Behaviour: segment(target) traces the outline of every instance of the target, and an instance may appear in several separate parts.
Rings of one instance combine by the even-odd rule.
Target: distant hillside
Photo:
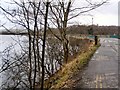
[[[99,26],[95,25],[91,26],[90,24],[90,26],[82,25],[72,25],[74,26],[70,26],[67,28],[67,32],[65,33],[70,34],[87,34],[85,35],[91,34],[92,31],[92,34],[97,35],[112,35],[117,34],[115,35],[120,34],[120,31],[118,30],[118,26]],[[17,30],[16,29],[14,30],[8,30],[10,31],[4,30],[0,30],[0,34],[4,34],[3,35],[5,34],[6,35],[12,34],[15,35],[13,34],[18,35],[16,34],[20,35],[19,34],[23,35],[27,34],[27,30],[19,30],[21,29]],[[47,30],[47,34],[51,34],[55,33],[53,34],[58,34],[59,35],[60,34],[58,29],[54,28],[51,28],[51,31],[50,30]],[[53,33],[52,33],[51,32],[52,30]]]
[[[95,25],[91,26],[90,24],[90,26],[82,25],[72,25],[74,26],[69,26],[67,29],[67,34],[87,34],[85,35],[91,34],[89,32],[92,28],[92,33],[95,35],[112,35],[116,34],[116,36],[119,32],[120,33],[119,31],[118,33],[118,26],[99,26]],[[52,34],[51,31],[55,34],[59,34],[59,31],[57,29],[53,28],[50,30],[52,31],[48,30],[47,29],[47,34]]]
[[[93,32],[92,30],[93,34],[98,35],[111,35],[118,34],[118,26],[99,26],[95,25],[91,26],[79,25],[75,25],[68,27],[67,33],[70,34],[89,34],[89,29],[90,31],[92,28]]]

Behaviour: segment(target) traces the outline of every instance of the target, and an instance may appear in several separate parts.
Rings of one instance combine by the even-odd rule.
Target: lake
[[[8,53],[9,51],[11,56],[14,56],[11,54],[15,52],[19,53],[21,51],[21,47],[19,43],[23,44],[21,43],[24,43],[21,41],[23,41],[28,38],[26,36],[16,35],[0,35],[0,70],[1,72],[1,69],[3,62],[2,58],[5,57],[6,57],[4,53]],[[5,76],[4,78],[3,74],[2,76],[0,72],[0,85],[2,84],[2,81],[4,81]],[[12,51],[10,51],[10,50],[12,49]]]
[[[17,54],[21,54],[21,50],[23,53],[21,46],[26,48],[27,46],[28,48],[28,44],[27,40],[28,42],[28,38],[27,36],[15,35],[0,35],[0,71],[1,72],[1,70],[4,68],[1,68],[7,59],[9,61],[5,63],[11,62],[8,64],[8,65],[14,61],[14,56],[15,54],[14,55],[15,51]],[[3,82],[7,80],[6,79],[10,76],[14,74],[10,74],[12,73],[8,71],[1,74],[2,73],[0,73],[0,84],[1,86]],[[56,73],[56,69],[59,70],[60,66],[58,61],[57,60],[53,60],[54,68],[53,74],[55,71]],[[50,57],[45,57],[45,64],[47,68],[51,69],[51,65],[49,60],[48,58]],[[10,81],[6,81],[8,82],[12,84],[13,83],[9,80]],[[40,44],[40,46],[40,52],[42,49]],[[58,49],[60,49],[61,45],[60,44]],[[25,71],[25,67],[24,69],[21,71]],[[46,74],[46,80],[48,76]],[[5,58],[5,61],[4,60],[3,58]],[[55,44],[58,45],[58,44],[59,43]],[[7,55],[9,53],[9,56]],[[13,57],[13,59],[10,58]],[[41,41],[40,42],[42,45]],[[51,49],[50,46],[49,48]],[[51,53],[50,51],[49,53]],[[4,53],[8,53],[6,54]],[[60,55],[59,56],[60,58]],[[33,64],[34,66],[34,63]],[[16,70],[17,72],[17,69]]]

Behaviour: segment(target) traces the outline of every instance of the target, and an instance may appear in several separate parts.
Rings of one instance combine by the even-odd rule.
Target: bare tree
[[[46,34],[47,26],[48,14],[49,4],[50,4],[49,0],[46,2],[46,6],[45,19],[44,30],[43,41],[42,54],[42,65],[41,63],[42,67],[42,76],[41,89],[42,90],[44,89],[44,74],[45,76],[44,71],[45,73],[44,66],[44,62],[45,54],[45,50],[46,42],[45,44],[46,40]]]
[[[56,2],[58,3],[54,3],[50,5],[50,12],[51,10],[50,15],[50,20],[53,26],[54,25],[59,31],[60,38],[58,35],[56,35],[50,30],[56,38],[57,38],[61,41],[63,45],[64,55],[64,63],[67,63],[69,55],[68,56],[69,51],[69,47],[68,45],[69,43],[68,38],[66,34],[67,29],[68,21],[74,18],[75,18],[83,13],[89,12],[90,11],[99,7],[105,3],[108,2],[106,1],[108,0],[97,3],[93,3],[89,0],[87,0],[85,1],[89,4],[86,6],[85,6],[78,8],[78,7],[76,8],[72,7],[74,1],[73,0],[63,1],[57,0]]]
[[[39,27],[41,23],[40,20],[41,14],[39,13],[44,11],[39,11],[41,10],[39,9],[44,7],[44,3],[43,2],[39,1],[38,2],[34,1],[27,0],[29,1],[21,1],[19,4],[17,1],[13,1],[12,5],[13,4],[16,5],[16,8],[11,10],[7,10],[1,6],[0,7],[4,12],[4,14],[8,20],[14,24],[20,25],[21,26],[27,30],[28,36],[28,40],[29,44],[28,49],[28,58],[29,62],[28,63],[29,67],[28,71],[29,75],[28,73],[28,78],[30,89],[35,88],[36,79],[37,71],[39,72],[39,80],[40,78],[40,55],[41,57],[40,52],[40,51],[39,47],[40,49],[39,43],[38,43],[41,39],[38,33],[41,28],[42,27]],[[44,20],[44,15],[42,15],[42,16]],[[41,2],[42,3],[42,7],[41,4]],[[38,66],[37,64],[38,62]],[[40,83],[40,80],[39,81]]]
[[[26,37],[28,38],[27,43],[27,45],[24,49],[20,42],[16,42],[21,46],[21,50],[25,53],[21,53],[21,55],[17,54],[13,55],[16,57],[11,57],[9,52],[7,56],[12,58],[4,58],[5,62],[1,71],[2,72],[7,70],[12,72],[11,76],[13,73],[17,74],[14,77],[18,78],[16,79],[12,77],[13,76],[9,77],[14,79],[11,80],[14,82],[15,88],[21,84],[21,82],[25,85],[30,89],[35,89],[37,82],[40,86],[41,90],[43,90],[45,77],[46,76],[48,75],[48,77],[55,73],[54,70],[58,71],[57,67],[59,67],[57,65],[53,66],[55,64],[59,64],[61,68],[64,62],[64,64],[68,62],[70,48],[69,47],[69,42],[67,34],[66,35],[67,29],[68,21],[78,16],[83,13],[90,11],[104,4],[106,1],[105,2],[94,4],[96,3],[92,3],[88,0],[86,0],[89,4],[90,5],[79,8],[74,8],[72,7],[73,3],[73,0],[63,1],[57,0],[56,3],[52,2],[50,3],[49,1],[45,2],[42,0],[34,1],[36,0],[30,0],[17,2],[16,0],[12,0],[14,1],[9,5],[15,5],[15,9],[7,9],[1,6],[0,7],[0,8],[3,12],[6,18],[12,23],[16,25],[21,26],[27,33]],[[54,40],[58,39],[60,44],[58,46],[52,43],[51,45],[48,38],[46,34],[48,28],[56,38],[54,38]],[[55,34],[51,29],[52,25],[54,25],[59,30],[59,34]],[[48,59],[49,63],[47,65],[52,64],[48,67],[45,65]],[[7,59],[12,61],[10,63],[6,63]],[[74,51],[76,52],[78,47],[76,46]],[[54,52],[56,53],[50,54],[50,51],[50,50]],[[22,76],[19,74],[23,73],[24,71],[24,75]],[[49,51],[49,52],[46,51],[46,47]],[[27,77],[27,80],[26,78],[24,79],[23,77]],[[23,72],[21,70],[25,69]],[[59,48],[60,49],[55,49],[55,48]],[[46,53],[49,54],[49,55],[46,55]],[[54,50],[58,50],[57,52]],[[51,68],[51,72],[50,70],[49,68]],[[17,71],[15,72],[15,70],[19,70]],[[51,24],[47,23],[50,22]],[[62,45],[62,47],[59,46]],[[75,14],[72,13],[74,12]],[[58,55],[61,54],[60,56]],[[24,81],[26,80],[27,82]]]

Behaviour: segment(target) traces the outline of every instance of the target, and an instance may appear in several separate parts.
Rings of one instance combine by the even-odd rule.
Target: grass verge
[[[53,76],[47,81],[46,80],[45,87],[46,88],[52,87],[49,89],[55,88],[59,89],[63,87],[66,83],[67,80],[71,77],[77,72],[83,68],[89,61],[93,55],[100,45],[94,46],[92,43],[86,52],[83,52],[79,55],[73,60],[67,64],[63,66],[61,70],[60,70]]]

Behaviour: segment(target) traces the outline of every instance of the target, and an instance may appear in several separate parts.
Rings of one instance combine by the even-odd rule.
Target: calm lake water
[[[15,52],[19,53],[21,50],[20,44],[19,43],[23,44],[21,43],[24,43],[21,41],[23,41],[28,38],[26,36],[14,35],[0,35],[0,70],[1,72],[1,68],[3,63],[2,57],[4,57],[4,53],[8,50],[13,49],[10,51],[11,57],[12,55],[12,51],[14,53]],[[3,80],[4,82],[4,78],[2,74],[0,72],[0,86],[2,83]]]
[[[28,37],[27,36],[15,35],[0,35],[0,70],[1,72],[1,68],[3,64],[3,59],[1,58],[5,57],[6,59],[6,54],[3,53],[6,53],[9,49],[10,51],[10,56],[14,57],[14,52],[17,52],[17,54],[21,53],[22,49],[21,50],[21,45],[23,47],[27,47],[28,45],[29,44],[25,41],[28,41]],[[0,73],[0,88],[2,84],[2,82],[6,81],[6,80],[8,77],[4,75],[2,74],[4,73]],[[55,62],[57,61],[52,62],[58,64],[57,65],[57,69],[59,70],[60,66],[58,63]],[[5,72],[5,74],[9,76],[10,74],[10,72]],[[47,58],[45,63],[48,63],[49,62],[49,58],[47,62]],[[55,69],[55,64],[54,63],[54,67]],[[41,50],[42,50],[41,46],[40,49]],[[47,68],[49,67],[47,66],[46,66]],[[56,72],[55,70],[53,71]],[[42,45],[42,42],[41,43]]]

